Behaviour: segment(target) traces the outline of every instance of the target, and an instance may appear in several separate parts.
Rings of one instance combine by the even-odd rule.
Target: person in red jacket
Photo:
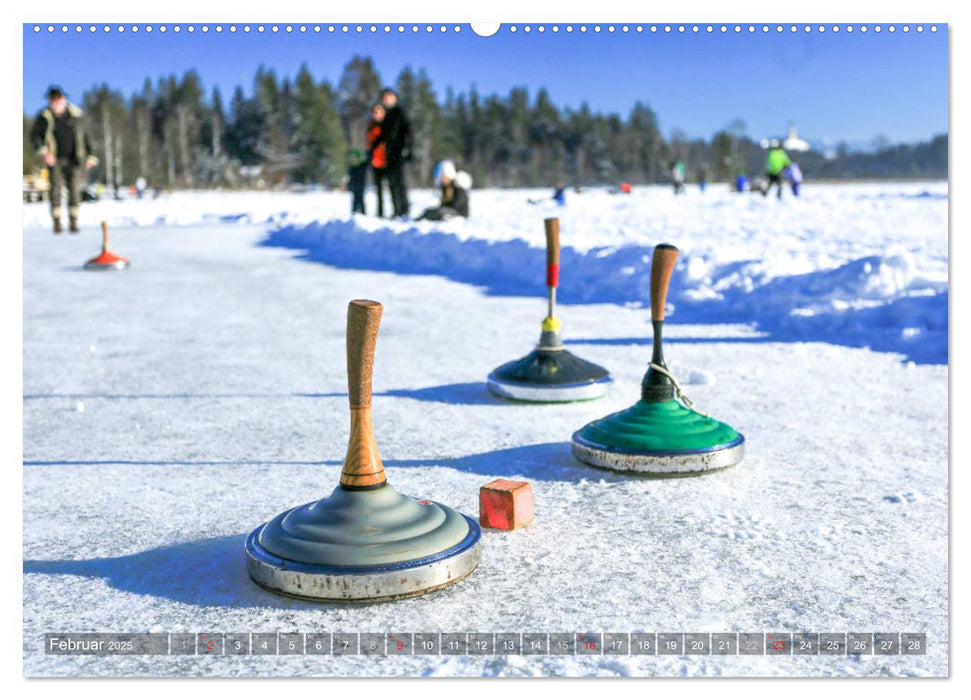
[[[384,201],[383,197],[384,185],[388,180],[387,146],[382,137],[382,131],[386,113],[383,104],[379,103],[372,107],[372,119],[368,127],[366,137],[367,149],[377,194],[377,217],[384,217]]]
[[[413,140],[409,121],[400,104],[396,92],[390,88],[384,88],[381,93],[380,98],[386,113],[379,138],[380,142],[386,144],[386,160],[387,176],[393,204],[395,217],[407,218],[410,209],[405,178],[405,164],[411,160]]]

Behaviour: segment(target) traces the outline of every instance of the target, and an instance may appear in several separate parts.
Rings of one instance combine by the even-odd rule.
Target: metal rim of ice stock
[[[610,449],[590,442],[581,437],[578,430],[572,437],[571,444],[572,452],[577,459],[589,465],[614,471],[666,475],[688,474],[719,470],[739,464],[744,455],[744,437],[740,433],[738,439],[729,444],[701,450],[645,453]]]
[[[330,603],[381,602],[416,596],[449,586],[465,578],[475,570],[480,561],[481,528],[473,519],[463,514],[469,526],[469,534],[462,542],[431,557],[375,567],[334,567],[311,565],[282,559],[271,554],[259,544],[259,535],[266,523],[256,528],[247,538],[245,546],[249,576],[260,586],[275,593],[301,599]]]
[[[490,374],[487,381],[487,386],[492,393],[501,397],[521,401],[546,403],[580,401],[596,399],[605,396],[608,392],[613,382],[612,378],[608,376],[598,380],[573,384],[545,385],[514,383],[498,379],[494,374]]]

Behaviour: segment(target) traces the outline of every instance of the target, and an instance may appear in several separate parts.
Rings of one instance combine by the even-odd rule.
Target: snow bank
[[[875,196],[862,187],[858,202],[831,186],[821,201],[778,202],[750,196],[693,197],[700,223],[667,221],[665,235],[647,244],[633,242],[619,223],[611,230],[598,229],[591,211],[603,211],[615,198],[600,192],[588,196],[603,201],[578,212],[563,212],[565,241],[578,241],[563,247],[560,298],[563,302],[645,305],[648,295],[650,261],[654,242],[670,241],[682,248],[669,297],[671,319],[683,323],[712,322],[751,323],[777,340],[817,340],[902,353],[915,362],[947,363],[947,317],[946,218],[939,218],[947,200],[899,192],[900,210],[867,213],[861,234],[855,208],[864,208]],[[306,259],[340,267],[445,276],[453,280],[483,286],[491,294],[535,296],[543,294],[545,256],[537,213],[528,211],[529,233],[508,214],[506,231],[499,235],[492,220],[485,226],[474,220],[438,224],[386,222],[367,217],[341,218],[303,223],[282,222],[269,235],[265,244],[300,250]],[[768,241],[776,217],[798,218],[812,235],[788,237],[776,231],[774,243]],[[920,242],[898,240],[892,220],[899,215],[919,223],[905,230]],[[752,208],[757,207],[762,230],[750,237],[741,232],[753,221]],[[716,218],[711,211],[729,207],[738,219]],[[926,211],[908,206],[915,198],[927,201]],[[764,248],[744,241],[753,237],[763,241]],[[547,207],[545,215],[560,214],[557,208]],[[863,257],[851,258],[853,252],[871,253]],[[706,238],[696,226],[711,232]],[[614,245],[590,245],[604,240]],[[835,199],[843,209],[832,210]],[[935,235],[928,230],[938,223]]]
[[[492,295],[535,296],[544,294],[543,217],[560,217],[563,244],[560,298],[565,303],[612,303],[638,306],[647,303],[650,255],[656,242],[671,242],[682,250],[669,298],[671,318],[680,323],[715,321],[752,324],[775,340],[817,340],[899,353],[916,362],[947,363],[948,242],[948,183],[901,183],[818,185],[808,184],[799,199],[729,193],[727,187],[713,186],[704,195],[694,188],[676,198],[667,187],[636,187],[631,195],[613,195],[603,188],[568,193],[567,206],[556,206],[546,190],[474,190],[471,219],[438,223],[389,221],[366,216],[349,217],[349,196],[341,193],[182,192],[152,200],[104,201],[82,207],[82,225],[93,225],[104,218],[109,224],[157,228],[176,225],[266,224],[270,230],[264,244],[299,250],[306,259],[342,267],[410,274],[432,274],[483,287]],[[24,205],[24,224],[26,228],[48,226],[45,204]],[[410,194],[414,213],[435,204],[435,193],[417,189]],[[368,193],[368,211],[375,211],[373,193]]]

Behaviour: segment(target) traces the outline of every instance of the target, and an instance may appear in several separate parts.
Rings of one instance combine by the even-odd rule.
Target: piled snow
[[[272,225],[266,244],[300,250],[310,259],[338,266],[410,274],[434,274],[485,287],[493,294],[533,296],[543,293],[543,217],[560,217],[563,247],[560,298],[564,302],[644,304],[647,298],[650,255],[656,242],[670,242],[682,250],[669,297],[671,317],[679,322],[717,321],[750,324],[780,340],[819,340],[901,353],[918,362],[947,362],[947,183],[890,184],[808,186],[799,199],[732,194],[723,186],[675,197],[664,187],[637,188],[629,197],[598,189],[569,194],[566,208],[547,201],[531,207],[526,200],[549,194],[538,190],[489,190],[473,192],[472,219],[440,223],[396,222],[348,215],[348,196],[340,193],[179,193],[154,200],[105,201],[81,210],[91,224],[102,217],[115,225],[164,226],[177,224],[262,223]],[[25,206],[25,226],[47,225],[44,206]],[[432,191],[413,192],[414,212],[434,203]]]
[[[24,261],[24,670],[29,675],[946,675],[948,671],[948,368],[834,342],[797,342],[778,321],[737,322],[733,302],[749,310],[805,309],[785,318],[816,340],[832,340],[834,318],[847,318],[869,343],[887,329],[923,329],[928,325],[926,302],[946,293],[946,203],[941,186],[900,186],[885,197],[874,187],[814,187],[799,202],[691,194],[675,202],[666,190],[647,190],[622,200],[598,191],[571,198],[566,210],[523,207],[524,192],[474,192],[475,219],[438,226],[347,218],[338,195],[179,195],[150,202],[106,202],[82,207],[82,235],[52,237],[42,207],[25,206]],[[374,376],[376,438],[396,489],[476,513],[478,487],[497,477],[527,480],[535,487],[536,521],[519,532],[484,532],[482,565],[465,582],[422,598],[371,606],[320,605],[275,597],[252,584],[245,571],[241,542],[250,529],[288,507],[326,495],[337,482],[348,434],[344,340],[346,303],[364,296],[385,303]],[[604,258],[627,255],[641,285],[657,217],[685,252],[675,283],[666,347],[669,364],[700,409],[730,423],[747,436],[747,456],[737,468],[695,479],[647,480],[586,468],[572,459],[567,441],[575,428],[634,401],[650,350],[644,311],[608,278],[608,297],[563,306],[561,313],[570,350],[611,370],[616,385],[604,400],[561,406],[512,405],[490,396],[483,383],[488,371],[532,348],[543,316],[541,218],[555,211],[563,216],[565,237],[581,238],[563,269],[570,287]],[[57,657],[42,653],[43,633],[71,631],[268,632],[926,631],[928,655],[887,657],[630,656],[626,657]],[[124,273],[88,273],[78,267],[99,250],[95,221],[124,215],[147,223],[113,227],[112,247],[133,261]],[[303,244],[324,232],[346,242],[333,248],[303,245],[310,261],[264,243],[286,235]],[[762,248],[695,221],[744,223]],[[771,213],[792,224],[797,212],[813,235],[759,223]],[[448,267],[477,271],[484,255],[478,288]],[[261,221],[240,226],[218,220],[235,212]],[[708,303],[690,299],[678,286],[711,291]],[[846,317],[827,310],[828,298],[847,301]],[[154,226],[162,214],[187,224]]]

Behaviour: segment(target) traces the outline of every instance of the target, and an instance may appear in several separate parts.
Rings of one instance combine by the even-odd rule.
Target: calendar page
[[[30,677],[949,676],[949,25],[939,9],[908,22],[827,20],[730,22],[732,6],[672,22],[634,5],[623,21],[496,21],[402,21],[408,10],[349,21],[321,6],[256,22],[240,8],[140,18],[87,9],[22,18],[22,259],[9,278],[22,287],[22,456],[23,674]]]

